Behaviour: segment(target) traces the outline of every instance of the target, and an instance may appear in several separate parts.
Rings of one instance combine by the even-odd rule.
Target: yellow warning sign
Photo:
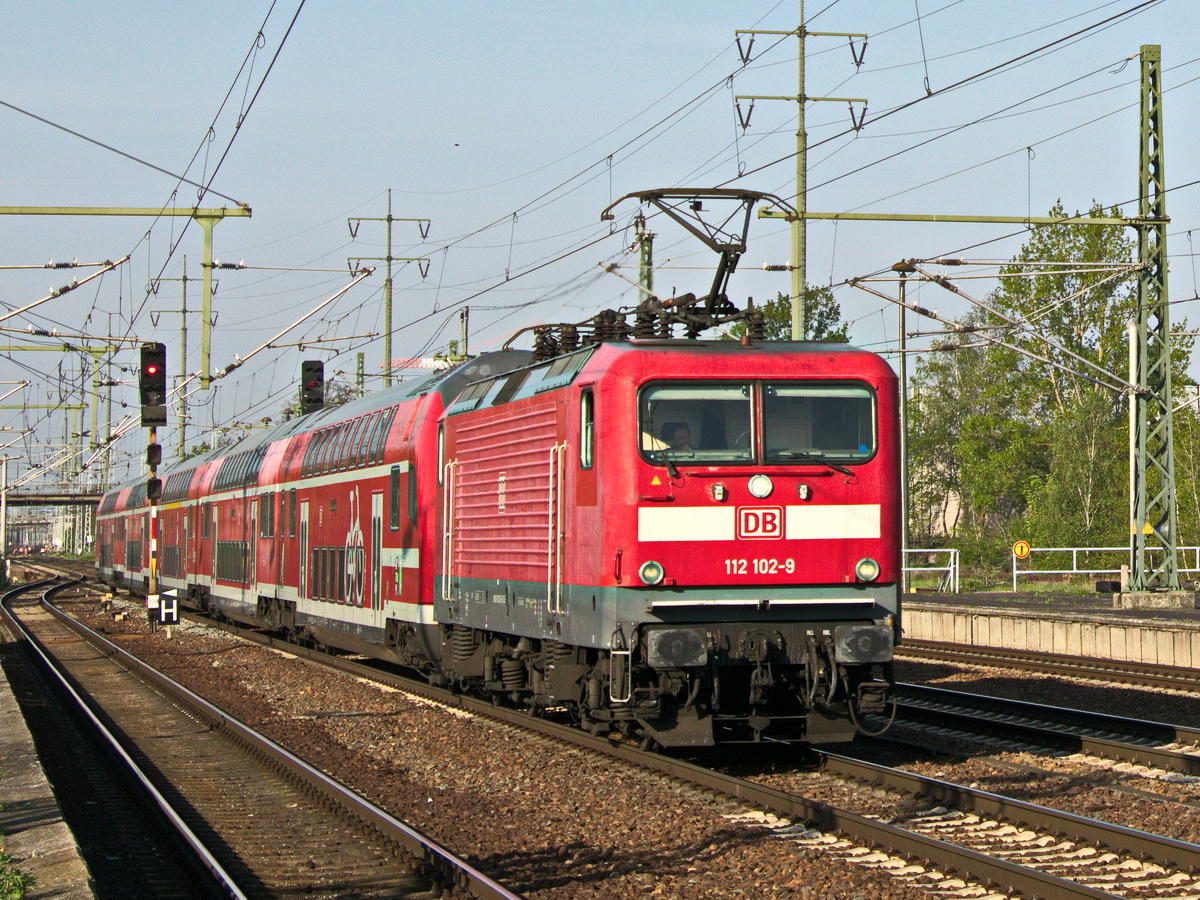
[[[1014,556],[1019,559],[1024,559],[1028,557],[1031,551],[1031,545],[1026,541],[1021,540],[1016,542],[1013,546],[1012,551]]]
[[[658,476],[659,475],[654,475],[651,482],[652,485],[657,485],[661,486],[662,482]]]

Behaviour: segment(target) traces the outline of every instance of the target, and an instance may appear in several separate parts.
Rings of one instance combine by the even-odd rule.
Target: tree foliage
[[[336,408],[358,398],[362,394],[355,385],[343,380],[326,380],[324,387],[324,402],[325,408]],[[298,394],[281,410],[280,416],[283,421],[287,421],[300,415],[300,401]]]
[[[835,298],[830,288],[808,286],[805,290],[806,318],[804,339],[807,340],[848,343],[848,324],[841,321],[840,305]],[[762,307],[767,340],[778,341],[791,340],[791,303],[789,295],[781,293]],[[736,322],[728,330],[730,338],[741,338],[746,332],[746,322]]]
[[[1013,540],[1020,538],[1041,546],[1119,546],[1128,542],[1128,425],[1126,396],[1109,386],[1092,365],[1125,381],[1128,370],[1127,325],[1136,310],[1136,275],[1131,271],[1114,275],[1113,266],[1129,265],[1137,255],[1134,235],[1123,228],[1070,224],[1035,226],[1021,251],[1001,271],[1000,286],[960,323],[974,330],[949,342],[960,349],[926,356],[917,364],[910,407],[911,531],[914,546],[942,541],[971,546],[981,561],[1003,561]],[[1192,338],[1175,337],[1173,377],[1175,385],[1184,385]],[[1195,462],[1194,500],[1200,500],[1200,453],[1185,445],[1183,459]],[[1176,438],[1200,432],[1190,421]],[[1121,215],[1095,206],[1089,216]],[[1053,217],[1066,215],[1060,202],[1049,212]]]

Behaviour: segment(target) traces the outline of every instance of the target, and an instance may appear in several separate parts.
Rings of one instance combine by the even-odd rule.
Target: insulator
[[[630,327],[625,316],[618,314],[614,325],[615,340],[624,341],[629,339],[631,332]]]
[[[539,362],[551,359],[558,355],[558,345],[549,327],[543,326],[535,328],[535,337],[532,362]]]
[[[635,313],[635,323],[633,327],[633,338],[654,338],[656,329],[656,318],[653,313],[646,311],[640,310]]]
[[[597,314],[593,319],[595,330],[595,334],[597,342],[606,342],[616,339],[616,335],[615,322],[617,318],[617,314],[614,310],[606,309]]]
[[[673,329],[673,321],[669,315],[662,315],[659,320],[658,325],[658,338],[672,340],[674,336]]]
[[[526,680],[524,663],[519,660],[508,658],[502,658],[499,662],[501,681],[505,690],[516,690],[524,687]]]
[[[574,325],[569,324],[561,326],[560,333],[560,344],[559,349],[562,354],[572,353],[579,348],[579,337],[577,329]]]
[[[752,341],[761,341],[766,339],[766,325],[763,310],[760,308],[751,308],[747,313],[746,321],[747,333]]]

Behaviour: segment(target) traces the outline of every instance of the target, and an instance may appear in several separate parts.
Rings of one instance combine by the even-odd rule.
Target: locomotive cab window
[[[748,463],[754,461],[755,442],[753,433],[752,384],[702,384],[666,383],[649,386],[642,391],[639,401],[640,448],[644,457],[656,463],[672,462],[676,464]]]
[[[804,465],[814,461],[863,462],[874,456],[877,442],[874,392],[862,382],[823,383],[796,380],[776,382],[714,383],[661,382],[644,387],[639,398],[639,440],[642,457],[657,465],[765,464]]]
[[[762,389],[764,458],[766,462],[788,463],[794,460],[815,459],[831,459],[847,462],[861,462],[874,455],[876,442],[873,392],[866,386],[859,384],[814,384],[781,382],[765,384]]]

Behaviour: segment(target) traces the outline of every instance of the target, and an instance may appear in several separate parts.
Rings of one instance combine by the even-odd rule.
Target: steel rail
[[[994,667],[1011,668],[1045,673],[1097,679],[1137,685],[1176,689],[1200,694],[1200,670],[1157,664],[1086,657],[1065,657],[1054,653],[963,645],[954,643],[906,639],[897,649],[896,657],[962,663]]]
[[[1047,831],[1074,841],[1102,846],[1116,852],[1191,871],[1200,871],[1200,845],[1121,826],[969,787],[922,776],[829,752],[819,751],[827,771],[876,784],[902,792],[934,799],[943,804],[982,813],[1042,831]]]
[[[514,892],[487,876],[434,841],[352,790],[304,761],[286,749],[147,664],[48,602],[44,605],[58,619],[107,654],[115,658],[202,716],[253,748],[339,806],[345,808],[378,830],[383,838],[396,843],[433,873],[435,878],[445,884],[457,886],[479,900],[523,900],[523,896]]]
[[[976,728],[983,722],[1005,730],[1010,738],[1015,733],[1027,735],[1033,740],[1070,741],[1080,752],[1200,776],[1200,754],[1151,746],[1113,737],[1102,737],[1091,732],[1103,732],[1156,742],[1200,743],[1200,730],[1170,724],[1123,717],[920,685],[897,684],[900,694],[898,701],[901,710],[913,711],[920,717],[937,718],[955,722],[968,718]],[[1014,717],[1032,720],[1026,722],[1014,721]],[[1060,721],[1048,722],[1047,717]]]
[[[37,638],[19,620],[8,608],[9,602],[22,594],[41,588],[46,588],[41,601],[47,605],[54,594],[79,582],[81,578],[64,583],[55,578],[47,581],[30,583],[11,590],[0,596],[0,615],[16,637],[25,643],[40,663],[42,669],[53,677],[59,688],[77,709],[90,723],[112,753],[151,801],[204,868],[228,896],[237,900],[245,900],[246,896],[233,879],[129,754],[108,727],[99,719],[85,699],[71,684]]]
[[[646,752],[608,738],[532,716],[528,712],[501,707],[383,671],[371,665],[298,646],[268,635],[219,622],[217,626],[259,644],[373,681],[380,682],[484,718],[496,720],[684,781],[792,819],[807,822],[822,830],[839,833],[852,840],[959,873],[963,877],[995,885],[1013,893],[1059,900],[1117,900],[1114,894],[998,858],[861,815],[660,754]],[[187,613],[187,617],[211,626],[214,620]]]

